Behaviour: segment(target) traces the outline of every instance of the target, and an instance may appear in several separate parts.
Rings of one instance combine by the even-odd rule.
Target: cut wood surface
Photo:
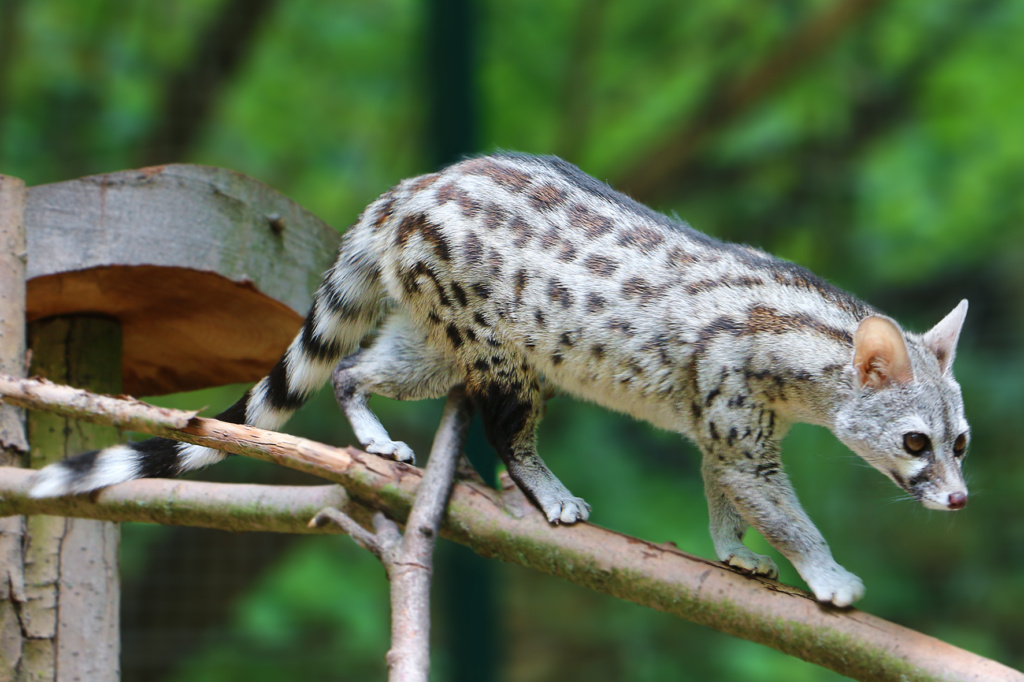
[[[256,381],[271,368],[299,328],[323,272],[332,264],[339,239],[338,233],[290,199],[254,179],[229,170],[191,165],[171,165],[99,175],[28,189],[25,214],[28,249],[28,317],[30,321],[53,315],[81,313],[102,314],[119,319],[124,326],[124,391],[136,395],[153,395],[228,383]]]

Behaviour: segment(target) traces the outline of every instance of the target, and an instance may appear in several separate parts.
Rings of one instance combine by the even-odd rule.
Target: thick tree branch
[[[857,679],[884,680],[933,679],[1024,682],[1021,672],[857,610],[839,610],[820,605],[806,592],[771,581],[740,575],[715,562],[688,555],[671,546],[646,542],[588,524],[551,527],[515,488],[500,493],[473,482],[461,481],[453,489],[441,535],[471,547],[478,553],[531,567],[597,591],[648,606],[771,647]],[[350,496],[362,505],[379,509],[395,519],[405,518],[422,477],[421,470],[354,450],[334,448],[291,436],[194,417],[181,431],[165,426],[168,411],[127,402],[122,406],[152,433],[260,458],[314,473],[345,486]],[[88,394],[80,395],[76,408],[41,400],[43,383],[0,376],[0,395],[13,404],[80,416],[87,413]],[[1,514],[37,512],[47,503],[59,514],[62,500],[28,502],[9,481],[10,470],[1,470],[0,479]],[[91,516],[102,516],[97,508],[118,487],[97,493],[96,502],[80,501]],[[88,418],[110,424],[116,419],[98,406]]]

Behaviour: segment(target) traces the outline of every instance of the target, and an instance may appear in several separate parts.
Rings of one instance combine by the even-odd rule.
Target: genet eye
[[[967,439],[966,434],[962,433],[956,439],[953,446],[954,455],[958,457],[962,456],[965,452],[967,445]]]
[[[923,454],[931,449],[929,438],[923,434],[915,432],[904,435],[903,447],[909,454],[918,456]]]

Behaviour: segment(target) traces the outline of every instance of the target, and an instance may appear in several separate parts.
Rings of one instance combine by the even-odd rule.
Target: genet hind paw
[[[571,496],[566,496],[540,502],[541,509],[550,524],[555,525],[562,524],[569,525],[588,520],[590,512],[590,506],[582,498]]]
[[[363,444],[366,452],[384,457],[390,459],[411,464],[415,463],[415,455],[411,448],[403,442],[397,441],[382,441],[372,440]]]

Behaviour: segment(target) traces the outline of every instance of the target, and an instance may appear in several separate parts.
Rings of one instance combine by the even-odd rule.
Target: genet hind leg
[[[392,440],[383,426],[367,405],[368,395],[373,394],[401,400],[417,400],[444,396],[459,380],[452,357],[429,342],[426,332],[419,328],[403,313],[397,312],[386,321],[372,345],[342,360],[334,371],[333,382],[337,401],[348,419],[359,442],[366,451],[403,462],[414,463],[414,453],[405,443]]]
[[[481,358],[470,367],[467,389],[480,411],[487,437],[505,463],[511,477],[542,512],[550,523],[571,524],[589,518],[590,507],[583,499],[574,496],[547,467],[538,455],[536,445],[536,429],[543,411],[543,400],[539,377],[518,356],[493,347],[488,359]]]

